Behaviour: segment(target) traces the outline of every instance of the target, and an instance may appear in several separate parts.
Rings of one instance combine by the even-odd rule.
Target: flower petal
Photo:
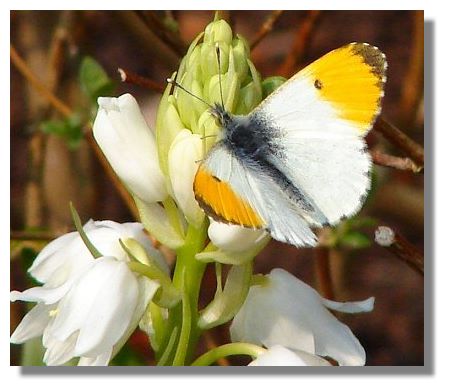
[[[64,258],[60,257],[58,252],[63,250],[80,235],[76,232],[72,232],[63,235],[50,242],[49,244],[45,246],[35,259],[32,265],[27,271],[38,281],[44,283],[54,274],[56,269],[60,267],[64,260]]]
[[[95,357],[81,357],[78,363],[78,366],[107,366],[112,357],[112,348]]]
[[[244,305],[235,318],[231,326],[231,337],[233,341],[246,341],[269,347],[279,345],[296,350],[302,350],[316,355],[332,357],[342,365],[365,365],[365,351],[349,328],[334,317],[325,307],[319,294],[312,288],[284,270],[275,268],[268,277],[268,282],[264,285],[251,287]]]
[[[267,235],[266,231],[262,230],[255,230],[234,225],[226,224],[211,220],[208,230],[208,235],[212,242],[218,247],[226,251],[233,252],[243,252],[248,250],[262,241]]]
[[[31,288],[22,292],[16,291],[10,292],[10,301],[14,302],[18,300],[22,301],[31,302],[36,302],[48,304],[53,304],[60,300],[69,290],[72,284],[73,279],[69,279],[67,282],[56,288],[36,287]]]
[[[198,134],[192,134],[189,130],[185,129],[178,133],[171,146],[169,152],[168,160],[169,168],[169,173],[174,196],[179,206],[185,215],[188,222],[196,226],[200,225],[204,218],[204,213],[199,206],[195,198],[193,187],[193,181],[199,165],[199,161],[203,158],[202,141]]]
[[[371,297],[363,301],[347,302],[339,302],[330,300],[323,298],[322,299],[323,304],[328,308],[337,311],[347,313],[352,313],[369,312],[373,311],[375,298]]]
[[[115,269],[108,279],[103,281],[102,288],[97,294],[94,302],[82,325],[75,350],[76,355],[83,356],[99,355],[106,349],[113,346],[123,335],[129,326],[137,305],[139,293],[137,280],[133,273],[129,270],[126,264],[111,260],[103,260],[110,265],[107,267]],[[104,267],[98,269],[96,279],[99,279],[99,273],[103,273]]]
[[[35,337],[42,335],[44,331],[50,320],[49,312],[55,307],[42,304],[38,304],[32,308],[24,317],[13,333],[10,338],[11,343],[19,344],[24,342]]]
[[[77,333],[73,333],[70,337],[63,341],[47,336],[45,345],[46,349],[43,360],[46,365],[50,366],[54,366],[61,365],[72,359],[74,356],[74,349],[77,337]]]
[[[294,351],[286,348],[280,345],[274,345],[265,352],[261,354],[253,361],[248,366],[332,366],[329,362],[318,356],[302,351]]]

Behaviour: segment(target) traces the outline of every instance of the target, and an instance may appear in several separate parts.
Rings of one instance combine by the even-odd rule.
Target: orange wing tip
[[[356,126],[362,135],[370,130],[381,109],[381,101],[384,94],[384,85],[386,81],[386,75],[387,64],[385,55],[376,47],[365,43],[351,43],[327,54],[305,68],[304,72],[309,75],[312,84],[322,99],[331,104],[337,111],[339,117],[352,123]]]
[[[216,220],[222,222],[235,224],[250,228],[259,229],[265,227],[265,222],[251,206],[233,191],[229,183],[219,179],[206,170],[200,167],[195,177],[194,184],[194,190],[195,196],[201,208],[209,215]]]
[[[367,43],[352,43],[350,45],[354,54],[358,56],[362,57],[364,63],[368,65],[371,69],[371,72],[378,77],[379,81],[383,87],[386,81],[386,71],[388,66],[385,55],[378,47],[371,45]]]

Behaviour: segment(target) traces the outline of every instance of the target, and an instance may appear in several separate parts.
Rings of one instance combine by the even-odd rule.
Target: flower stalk
[[[212,364],[222,358],[234,355],[247,355],[255,358],[266,351],[266,349],[254,344],[239,342],[241,343],[230,343],[219,346],[210,350],[199,357],[190,365],[195,366],[208,366]]]

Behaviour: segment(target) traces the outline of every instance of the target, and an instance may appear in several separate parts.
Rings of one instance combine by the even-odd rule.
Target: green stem
[[[178,345],[173,362],[173,366],[178,366],[184,364],[187,352],[187,349],[189,345],[189,341],[191,329],[191,312],[189,300],[186,290],[184,294],[182,302],[182,322],[180,335]]]
[[[206,265],[196,260],[194,256],[203,249],[206,237],[207,227],[205,223],[199,228],[189,225],[186,236],[185,243],[177,252],[177,259],[173,279],[173,286],[183,293],[184,300],[170,310],[167,325],[167,329],[163,340],[161,352],[164,356],[169,347],[168,340],[174,328],[183,325],[184,335],[177,340],[177,349],[168,353],[173,361],[176,355],[176,365],[182,365],[190,361],[196,347],[197,342],[201,332],[197,325],[198,317],[198,300],[200,289],[202,279]],[[185,323],[189,321],[189,326]],[[175,352],[179,352],[177,356]]]
[[[80,217],[74,206],[72,202],[70,202],[70,208],[73,221],[76,228],[81,238],[95,260],[103,256],[102,255],[96,248],[92,243],[85,232],[82,225]]]
[[[176,326],[172,331],[169,338],[166,349],[160,358],[157,364],[157,366],[165,366],[168,361],[170,357],[170,355],[175,344],[176,339],[178,334],[178,329]]]
[[[194,366],[207,366],[212,364],[221,358],[233,355],[248,355],[254,358],[267,350],[259,346],[253,344],[240,342],[241,343],[231,343],[219,346],[210,350],[195,360],[191,365]]]

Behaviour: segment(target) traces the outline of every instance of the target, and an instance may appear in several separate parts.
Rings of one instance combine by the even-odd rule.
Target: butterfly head
[[[225,109],[223,105],[219,103],[215,103],[210,109],[210,111],[212,115],[215,119],[218,125],[223,128],[227,128],[230,122],[232,121],[231,116]]]

